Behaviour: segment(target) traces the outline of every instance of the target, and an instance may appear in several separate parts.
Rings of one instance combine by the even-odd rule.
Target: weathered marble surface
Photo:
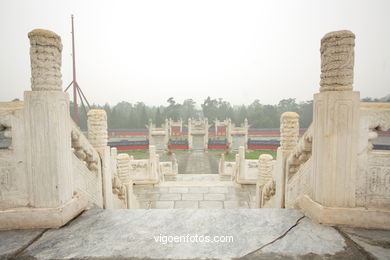
[[[33,230],[22,230],[0,231],[0,259],[6,259],[14,257],[17,253],[27,246],[35,239],[41,235],[45,231],[42,229],[37,229]]]
[[[25,250],[23,256],[31,256],[41,259],[57,258],[55,259],[93,257],[131,257],[191,259],[200,258],[229,258],[242,256],[266,244],[280,236],[296,223],[303,215],[297,210],[270,209],[254,210],[214,210],[173,209],[175,210],[91,210],[86,212],[67,226],[58,230],[49,230],[35,243]],[[160,234],[165,235],[234,235],[234,243],[169,243],[165,245],[155,241],[153,236],[159,236]]]
[[[221,210],[215,209],[205,210],[183,209],[157,210],[107,210],[93,209],[84,213],[68,225],[60,229],[52,229],[47,231],[40,237],[42,230],[30,231],[8,231],[0,232],[0,259],[6,259],[17,254],[17,259],[33,258],[38,259],[70,259],[91,258],[114,259],[120,258],[135,259],[279,259],[389,259],[389,253],[390,231],[354,229],[346,228],[335,228],[318,224],[303,216],[301,212],[291,209],[261,209]],[[165,235],[233,235],[234,243],[169,243],[165,244],[155,241],[154,236]]]
[[[360,246],[366,251],[373,256],[379,259],[390,259],[390,231],[386,230],[372,230],[352,228],[341,228],[341,231],[348,235],[350,239],[351,239]]]
[[[321,255],[328,254],[333,255],[338,252],[343,251],[346,244],[343,237],[332,227],[320,225],[307,218],[303,218],[294,229],[291,230],[283,239],[279,240],[261,250],[264,252],[280,253],[290,255],[302,255],[310,253]]]

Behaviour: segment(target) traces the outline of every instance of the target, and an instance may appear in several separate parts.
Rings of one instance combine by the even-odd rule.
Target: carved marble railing
[[[73,154],[73,158],[72,163],[73,165],[74,187],[76,191],[82,194],[90,201],[103,208],[102,176],[101,178],[102,170],[102,166],[100,157],[98,153],[81,131],[72,119],[71,121],[71,143]]]
[[[25,169],[26,166],[24,120],[24,102],[1,102],[0,105],[0,209],[10,208],[19,206],[22,207],[27,206],[29,202],[28,195],[27,181]]]
[[[125,183],[133,182],[135,184],[156,184],[163,180],[163,178],[160,166],[159,158],[157,154],[154,146],[150,146],[149,151],[149,159],[145,159],[135,160],[127,154],[122,153],[118,155],[118,175],[122,182]]]
[[[293,175],[298,172],[298,171],[302,165],[306,163],[310,158],[312,153],[312,137],[313,139],[312,131],[312,127],[310,124],[310,126],[301,138],[298,143],[295,147],[291,152],[287,159],[286,174],[288,174],[288,179]]]
[[[313,169],[313,164],[311,156],[304,164],[302,164],[298,171],[294,175],[290,176],[289,181],[288,179],[286,190],[287,188],[285,199],[285,204],[286,208],[296,208],[299,198],[304,195],[312,196],[313,186],[312,182],[313,174],[312,175]]]
[[[119,170],[118,167],[117,148],[112,148],[110,149],[110,153],[112,177],[112,190],[113,194],[117,196],[120,200],[125,200],[126,198],[126,187],[122,181],[121,180],[118,174]]]
[[[23,109],[23,102],[2,102],[0,105],[0,149],[9,149],[12,143],[12,118],[15,111],[19,109]]]
[[[361,127],[360,132],[361,130],[360,137],[366,140],[361,140],[363,146],[367,139],[367,143],[368,142],[366,147],[359,147],[362,148],[366,148],[371,151],[373,147],[372,140],[377,139],[378,135],[377,131],[386,131],[390,129],[390,103],[360,102],[360,123]]]
[[[311,157],[312,153],[313,129],[311,124],[307,130],[299,140],[297,144],[291,151],[287,158],[286,163],[286,169],[285,169],[287,178],[286,181],[286,185],[285,206],[289,208],[295,207],[298,200],[301,195],[308,195],[312,189],[310,181],[307,180],[311,177],[312,168]]]
[[[387,131],[390,127],[390,103],[382,103],[360,102],[360,126],[358,152],[358,169],[356,179],[356,205],[361,207],[370,208],[381,208],[390,209],[390,190],[389,186],[390,174],[390,151],[384,150],[373,150],[373,140],[378,137],[377,131]]]
[[[240,184],[256,184],[258,175],[259,167],[259,161],[257,160],[253,160],[245,159],[245,149],[244,145],[239,147],[238,160],[238,164],[236,161],[236,169],[237,169],[235,181]]]
[[[72,144],[72,148],[74,149],[74,153],[78,159],[84,162],[88,169],[96,174],[98,174],[99,171],[101,167],[100,162],[100,158],[98,153],[89,142],[88,140],[81,131],[76,124],[72,121],[72,128],[71,132]]]
[[[276,185],[275,180],[272,179],[266,183],[262,189],[262,198],[263,208],[267,203],[275,194],[276,189]]]
[[[218,171],[220,175],[224,175],[231,176],[233,180],[235,176],[235,172],[237,171],[236,165],[236,162],[228,161],[225,160],[225,158],[224,154],[221,154],[221,157],[219,161],[219,166]]]
[[[20,111],[21,114],[24,106],[23,102],[19,101],[16,102],[1,102],[0,105],[0,149],[4,149],[11,148],[12,144],[13,128],[18,127],[17,119],[18,115],[16,115],[17,111]],[[19,116],[22,117],[22,115]]]
[[[173,176],[178,174],[178,165],[176,157],[174,153],[172,155],[172,161],[164,161],[159,163],[161,178],[162,178],[165,176]]]

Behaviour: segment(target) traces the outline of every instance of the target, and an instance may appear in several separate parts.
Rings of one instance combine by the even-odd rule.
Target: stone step
[[[157,187],[176,187],[180,186],[185,187],[195,187],[199,186],[210,187],[214,186],[237,187],[237,188],[241,187],[241,185],[236,183],[234,183],[231,181],[166,181],[154,186]]]
[[[230,259],[234,258],[249,259],[304,259],[367,259],[370,255],[351,241],[348,236],[331,227],[317,224],[305,217],[300,211],[291,209],[221,210],[216,209],[210,210],[174,209],[170,210],[91,210],[87,211],[67,225],[59,229],[42,230],[31,234],[28,239],[20,239],[24,231],[12,231],[0,232],[1,250],[0,258],[6,256],[21,258],[48,259],[91,258],[114,259],[118,258],[125,259]],[[389,249],[381,248],[378,252],[385,256]],[[11,253],[10,247],[14,249]]]
[[[176,174],[178,175],[166,176],[165,177],[165,181],[169,182],[176,181],[201,181],[201,182],[205,181],[218,182],[223,181],[227,181],[227,182],[231,181],[231,176],[215,174]]]
[[[140,208],[147,209],[196,208],[218,208],[222,209],[245,208],[255,208],[255,185],[242,185],[228,181],[172,181],[162,182],[157,185],[135,185],[133,190],[139,204]]]

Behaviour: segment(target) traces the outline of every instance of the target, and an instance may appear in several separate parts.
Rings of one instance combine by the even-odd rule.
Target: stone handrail
[[[93,147],[78,127],[72,120],[72,128],[71,132],[72,148],[74,149],[74,153],[79,160],[84,161],[88,169],[93,172],[97,173],[99,172],[100,164],[100,157],[98,153]]]
[[[301,138],[298,143],[292,151],[287,159],[287,166],[286,168],[288,175],[289,178],[298,171],[301,166],[302,165],[311,157],[312,151],[312,136],[313,138],[312,131],[313,128],[311,124],[304,134]]]
[[[12,140],[12,114],[13,114],[15,110],[19,110],[23,109],[23,105],[24,105],[22,101],[19,101],[15,102],[1,102],[0,105],[0,133],[4,138]]]
[[[275,180],[271,179],[263,186],[262,191],[263,205],[275,195],[276,189],[276,184]]]
[[[365,102],[360,102],[360,117],[366,120],[365,124],[367,125],[363,126],[368,128],[368,149],[371,150],[373,149],[372,140],[378,137],[377,131],[386,131],[390,129],[390,103]]]

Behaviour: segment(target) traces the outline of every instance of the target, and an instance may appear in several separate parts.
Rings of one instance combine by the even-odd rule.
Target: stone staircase
[[[161,209],[184,208],[201,208],[210,209],[208,208],[223,209],[253,208],[255,200],[255,185],[242,185],[234,183],[230,180],[230,176],[222,176],[215,174],[179,174],[175,176],[168,176],[165,181],[157,185],[134,185],[134,192],[141,208],[146,209]]]

